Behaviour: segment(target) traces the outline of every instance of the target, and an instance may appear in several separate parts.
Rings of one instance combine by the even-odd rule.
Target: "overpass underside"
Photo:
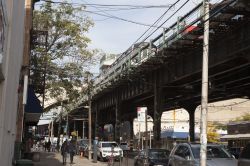
[[[154,122],[154,140],[160,140],[161,120],[162,112],[178,108],[184,108],[189,112],[190,118],[190,138],[194,141],[194,112],[201,100],[201,80],[202,58],[203,36],[203,22],[201,20],[190,26],[188,26],[171,36],[165,36],[167,32],[164,32],[160,37],[162,42],[154,46],[149,46],[151,54],[149,54],[146,60],[143,60],[143,54],[140,50],[130,58],[130,66],[125,72],[117,74],[115,77],[109,78],[109,81],[103,82],[104,86],[96,92],[93,98],[93,109],[95,113],[96,126],[101,126],[105,124],[110,123],[116,126],[116,138],[119,138],[119,126],[122,121],[132,121],[137,116],[136,107],[147,106],[149,115],[153,116]],[[232,1],[224,1],[227,2],[212,6],[210,22],[209,68],[209,102],[219,101],[239,97],[245,97],[249,98],[250,94],[250,11],[249,4],[238,1],[229,5],[226,4]]]

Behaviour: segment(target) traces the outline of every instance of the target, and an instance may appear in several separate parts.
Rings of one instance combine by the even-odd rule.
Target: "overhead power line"
[[[93,7],[95,8],[99,11],[95,11],[85,10],[82,12],[86,12],[88,13],[97,15],[102,16],[104,17],[118,20],[131,23],[144,26],[158,28],[162,28],[160,27],[144,23],[131,20],[115,16],[110,14],[105,11],[107,10],[102,10],[95,6]],[[79,3],[75,3],[59,2],[52,1],[48,0],[50,1],[46,0],[42,0],[42,1],[51,3],[62,4],[77,4]],[[172,5],[169,7],[171,8],[174,6]],[[164,6],[168,6],[168,7],[170,6],[166,5]],[[98,13],[101,12],[103,13]],[[86,4],[88,4],[87,2]],[[84,5],[83,3],[82,5]],[[127,6],[129,6],[128,4]],[[130,6],[132,6],[131,4]]]
[[[108,14],[110,15],[104,14],[103,14],[91,11],[86,10],[83,12],[85,12],[101,16],[109,18],[116,19],[118,20],[127,22],[139,25],[151,27],[160,28],[162,28],[157,26],[152,26],[152,25],[139,22],[138,22],[131,20],[130,20],[123,18],[112,15]]]
[[[124,21],[125,21],[136,24],[140,25],[149,26],[151,27],[153,25],[148,25],[143,23],[139,23],[134,21],[129,20],[115,16],[112,15],[102,10],[97,7],[93,7],[95,8],[99,11],[103,13],[104,13],[104,15],[117,19]]]
[[[42,1],[52,3],[59,4],[63,4],[78,5],[90,6],[105,7],[120,7],[125,8],[123,7],[136,8],[164,8],[172,6],[170,5],[126,5],[110,4],[105,4],[89,3],[81,3],[65,2],[58,2],[50,0],[40,0]]]
[[[145,41],[152,35],[161,27],[168,21],[178,12],[191,0],[186,0],[174,13],[170,16],[159,26],[157,27],[159,28],[157,28],[151,33],[146,37],[144,38],[142,42]]]
[[[134,44],[140,40],[152,27],[156,27],[155,26],[159,21],[160,23],[160,19],[161,21],[164,16],[165,15],[169,12],[167,11],[171,11],[169,10],[171,9],[181,0],[178,0],[168,8],[155,22],[141,35],[134,43]]]

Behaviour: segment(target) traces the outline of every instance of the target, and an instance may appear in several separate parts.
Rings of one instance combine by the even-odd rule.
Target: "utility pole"
[[[92,126],[91,111],[91,90],[90,73],[88,73],[87,76],[88,92],[88,107],[89,105],[88,112],[88,131],[89,129],[88,135],[89,139],[88,137],[89,141],[88,152],[88,159],[91,160],[91,153],[92,141],[91,137],[92,139],[92,130],[91,132]]]
[[[59,152],[60,148],[60,141],[61,137],[60,139],[61,131],[61,126],[62,118],[63,106],[63,102],[61,102],[61,110],[59,114],[59,122],[58,126],[57,141],[57,149]]]
[[[208,102],[208,71],[209,43],[209,1],[207,0],[203,0],[203,10],[204,18],[203,16],[204,26],[204,31],[203,50],[203,55],[202,74],[202,81],[201,108],[201,130],[200,141],[201,145],[200,152],[200,166],[206,166],[207,153],[207,114],[208,106],[207,108]]]
[[[147,121],[147,117],[148,113],[147,112],[147,107],[145,110],[145,143],[146,157],[145,155],[146,158],[144,162],[144,166],[148,166],[148,130]]]
[[[66,119],[66,134],[68,140],[69,138],[69,124],[68,115],[68,111],[66,109],[67,114]]]
[[[149,147],[151,150],[152,145],[151,132],[151,128],[150,130],[150,139],[149,137],[150,141],[150,145],[149,143],[150,146]]]
[[[139,149],[137,150],[141,149],[141,145],[140,140],[141,142],[140,138],[141,140],[141,134],[140,125],[140,121],[138,121],[139,134],[138,145]]]
[[[86,138],[85,137],[85,121],[83,119],[83,128],[82,139]]]
[[[51,127],[51,141],[53,144],[54,138],[54,119],[52,117],[52,121],[51,124],[52,122]]]

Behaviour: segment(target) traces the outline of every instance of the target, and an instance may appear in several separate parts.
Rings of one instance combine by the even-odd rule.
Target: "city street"
[[[0,0],[0,162],[0,166],[71,166],[138,166],[147,165],[174,166],[178,165],[213,166],[250,166],[250,16],[250,0],[163,0],[149,1],[139,0],[135,1],[125,0],[121,1],[113,0],[106,1],[90,0]],[[69,154],[76,154],[71,164]],[[95,163],[90,157],[99,159]]]

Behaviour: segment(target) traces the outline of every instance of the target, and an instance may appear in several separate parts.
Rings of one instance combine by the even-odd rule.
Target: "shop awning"
[[[164,131],[162,132],[161,133],[161,138],[172,138],[181,139],[185,139],[189,137],[189,133],[187,132],[182,132],[168,131]]]
[[[221,139],[229,140],[242,139],[250,139],[250,133],[246,134],[241,134],[227,135],[222,136]]]
[[[42,106],[41,108],[40,102],[36,95],[35,94],[34,90],[31,85],[30,87],[29,85],[28,89],[27,104],[25,106],[25,122],[31,125],[36,125],[38,122],[43,111]]]

